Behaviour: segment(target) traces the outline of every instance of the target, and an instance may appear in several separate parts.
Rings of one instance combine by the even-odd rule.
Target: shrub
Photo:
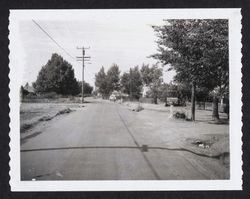
[[[36,99],[37,97],[38,96],[34,93],[28,93],[25,97],[25,98],[30,99]]]
[[[139,104],[131,111],[139,112],[145,109]]]
[[[180,112],[176,111],[178,112],[174,113],[174,117],[178,119],[186,119],[187,118],[185,113],[184,112]]]
[[[69,108],[65,109],[64,109],[58,112],[56,115],[60,115],[65,114],[72,112],[73,111]]]
[[[58,96],[56,92],[49,92],[45,93],[42,93],[41,96],[43,98],[53,99],[58,98]]]

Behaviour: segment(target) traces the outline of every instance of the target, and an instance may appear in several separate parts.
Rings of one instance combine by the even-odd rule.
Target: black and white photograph
[[[242,185],[241,138],[241,20],[240,9],[126,9],[116,10],[11,10],[9,30],[10,68],[10,115],[11,121],[10,164],[11,190],[53,190],[57,191],[96,190],[190,190],[232,189],[240,190]]]

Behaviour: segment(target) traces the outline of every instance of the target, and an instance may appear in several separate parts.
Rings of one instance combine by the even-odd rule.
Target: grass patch
[[[56,114],[56,116],[64,114],[72,113],[70,112],[74,111],[69,108],[65,109],[64,109],[60,111]]]
[[[21,133],[23,133],[28,130],[32,128],[34,125],[32,124],[26,124],[28,123],[21,125],[20,130]]]
[[[45,116],[41,118],[40,117],[39,121],[49,121],[53,119],[54,118],[49,116]]]
[[[229,121],[227,120],[220,119],[218,120],[214,120],[207,123],[212,124],[222,125],[229,124]]]

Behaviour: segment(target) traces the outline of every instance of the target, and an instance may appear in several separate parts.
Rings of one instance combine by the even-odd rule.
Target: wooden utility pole
[[[130,67],[130,73],[129,78],[130,76],[129,80],[130,82],[129,81],[130,93],[129,91],[130,95],[129,93],[130,99],[131,102],[132,100],[132,71]]]
[[[89,59],[92,57],[88,56],[85,56],[85,50],[90,48],[91,47],[86,48],[82,47],[77,47],[78,50],[82,50],[82,57],[75,57],[79,60],[76,61],[82,61],[82,88],[81,103],[85,102],[84,101],[84,73],[85,61],[89,61]],[[84,60],[87,59],[88,59],[88,60]]]
[[[192,85],[192,89],[191,102],[191,120],[194,121],[195,121],[195,101],[196,89],[196,85],[193,81]]]

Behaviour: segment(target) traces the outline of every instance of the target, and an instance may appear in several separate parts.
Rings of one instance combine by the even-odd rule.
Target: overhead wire
[[[37,25],[41,31],[45,33],[58,47],[62,50],[70,57],[75,61],[76,61],[74,57],[75,56],[73,56],[59,44],[46,30],[37,22],[33,19],[32,18],[33,23]]]

